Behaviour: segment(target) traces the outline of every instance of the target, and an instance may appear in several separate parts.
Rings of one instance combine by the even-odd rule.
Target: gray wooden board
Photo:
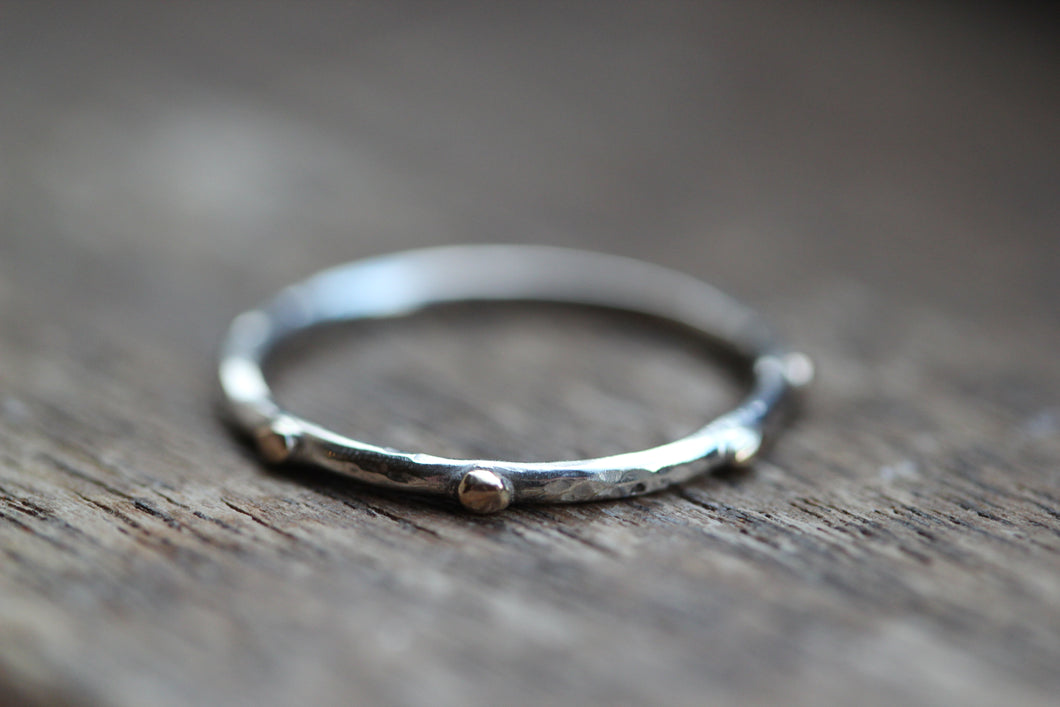
[[[257,3],[4,3],[0,15],[0,692],[3,702],[94,704],[725,704],[786,703],[1055,704],[1060,672],[1060,88],[1054,27],[1020,10],[952,3],[666,3],[581,5]],[[265,469],[215,416],[214,352],[230,316],[321,266],[400,248],[468,241],[553,243],[628,254],[694,273],[749,301],[817,359],[821,373],[802,414],[756,466],[632,501],[513,509],[497,517],[471,517],[445,504],[376,492],[315,471]],[[278,391],[292,406],[344,431],[407,449],[539,459],[619,452],[677,437],[731,402],[739,389],[690,341],[642,321],[553,308],[446,309],[320,336],[277,366]]]

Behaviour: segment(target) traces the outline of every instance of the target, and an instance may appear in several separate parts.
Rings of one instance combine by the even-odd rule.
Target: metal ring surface
[[[655,491],[726,464],[748,464],[759,451],[768,422],[791,391],[808,383],[813,373],[809,359],[782,346],[757,314],[711,286],[688,275],[624,257],[542,246],[450,246],[405,252],[357,261],[324,271],[286,289],[260,307],[237,317],[230,327],[220,355],[220,383],[234,424],[255,438],[261,455],[270,462],[300,461],[321,466],[373,485],[453,498],[472,511],[486,513],[500,511],[512,503],[561,503],[632,496]],[[737,407],[684,438],[649,449],[598,458],[553,462],[521,462],[452,458],[400,451],[348,438],[279,408],[262,371],[266,359],[277,343],[316,325],[406,315],[432,305],[465,301],[519,301],[562,302],[631,311],[681,324],[738,356],[753,372],[751,389]]]

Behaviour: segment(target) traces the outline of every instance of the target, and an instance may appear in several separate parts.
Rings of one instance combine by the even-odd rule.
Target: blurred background
[[[196,296],[187,283],[252,278],[288,279],[327,263],[385,250],[448,242],[521,241],[570,244],[628,253],[693,270],[753,299],[778,291],[805,298],[837,284],[878,288],[966,311],[1018,311],[1057,298],[1058,41],[1048,14],[1031,3],[837,3],[339,3],[5,3],[0,11],[0,204],[4,221],[0,250],[4,268],[106,289],[114,267],[95,263],[121,258],[157,287]]]

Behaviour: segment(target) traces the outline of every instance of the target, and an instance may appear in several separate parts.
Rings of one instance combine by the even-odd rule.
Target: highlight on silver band
[[[381,256],[334,267],[280,292],[274,299],[234,319],[223,345],[219,371],[221,387],[234,425],[255,439],[261,456],[270,463],[294,461],[318,465],[373,485],[452,498],[473,512],[497,513],[513,503],[560,503],[624,497],[653,492],[726,464],[749,464],[760,450],[767,426],[791,391],[810,383],[814,367],[806,356],[783,347],[756,313],[709,285],[685,274],[624,257],[542,246],[447,246]],[[681,439],[649,449],[598,458],[551,462],[514,462],[499,460],[457,459],[396,450],[342,436],[278,407],[262,369],[275,344],[316,325],[406,315],[431,305],[466,301],[566,302],[635,312],[680,324],[736,355],[752,372],[751,388],[737,407]]]

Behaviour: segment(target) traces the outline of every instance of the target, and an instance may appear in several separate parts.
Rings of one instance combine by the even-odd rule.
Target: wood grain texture
[[[5,4],[0,12],[0,698],[4,704],[140,705],[231,704],[1055,704],[1060,678],[1060,62],[1051,30],[1021,11],[929,3],[552,5],[233,3]],[[230,316],[324,265],[400,248],[466,241],[541,242],[626,253],[694,273],[753,303],[818,360],[821,375],[801,416],[752,471],[725,473],[635,501],[513,509],[495,518],[471,517],[440,503],[387,495],[312,470],[267,470],[216,419],[213,354]],[[531,459],[609,453],[675,438],[726,405],[738,391],[690,342],[636,320],[551,308],[451,308],[397,323],[373,324],[313,340],[276,368],[279,394],[298,410],[368,439],[446,454],[487,454]]]

